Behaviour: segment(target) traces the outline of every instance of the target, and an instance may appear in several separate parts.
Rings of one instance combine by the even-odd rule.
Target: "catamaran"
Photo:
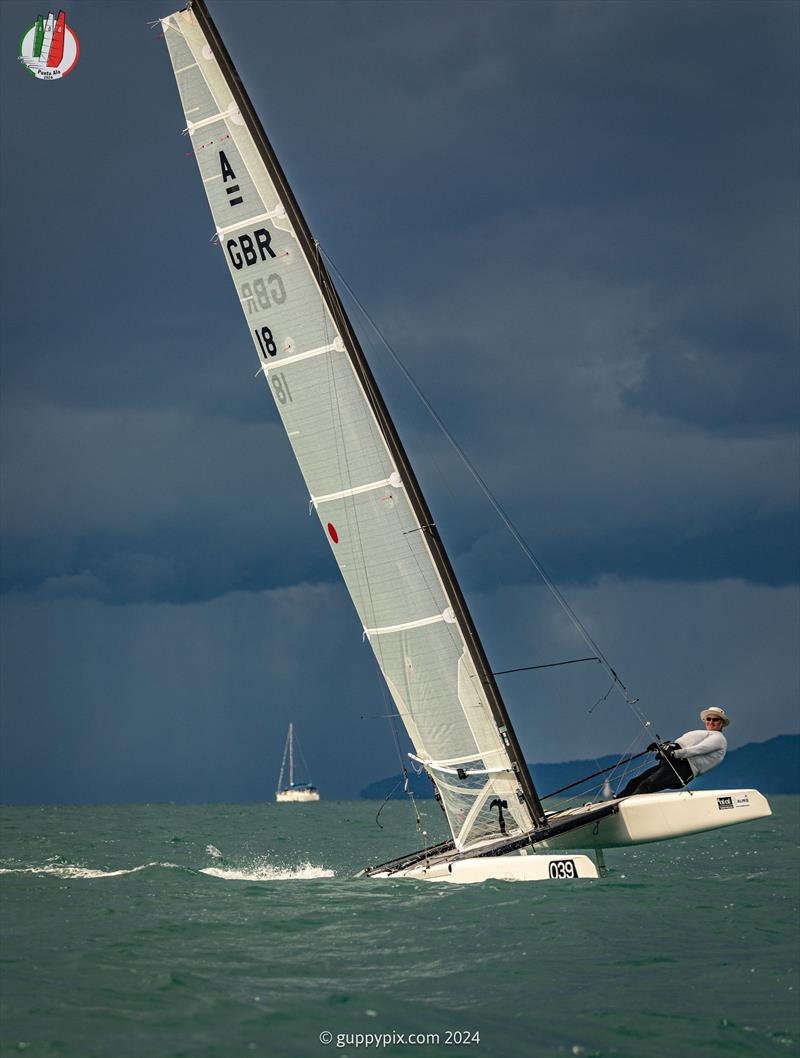
[[[235,285],[263,377],[274,398],[315,510],[415,753],[409,755],[430,777],[450,828],[450,839],[364,870],[372,878],[401,877],[469,883],[493,878],[525,880],[595,878],[603,871],[602,849],[679,837],[770,815],[768,801],[756,790],[700,791],[682,790],[623,798],[545,812],[476,628],[423,493],[324,260],[204,1],[195,1],[161,21],[185,114],[186,126],[212,212],[218,240]],[[583,629],[599,660],[607,663]],[[595,850],[595,859],[576,850]]]
[[[320,795],[316,788],[308,782],[295,782],[295,774],[294,733],[293,724],[290,721],[287,735],[276,792],[276,802],[314,802],[320,800]],[[284,786],[284,776],[288,762],[288,786]],[[307,775],[308,769],[300,749],[300,753]]]

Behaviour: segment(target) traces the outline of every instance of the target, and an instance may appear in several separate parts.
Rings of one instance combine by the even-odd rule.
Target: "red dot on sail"
[[[329,534],[331,538],[334,543],[338,543],[339,541],[338,533],[332,523],[327,523],[327,529]]]

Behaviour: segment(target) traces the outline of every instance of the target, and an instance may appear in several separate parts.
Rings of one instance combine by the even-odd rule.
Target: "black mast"
[[[477,631],[424,496],[372,373],[313,237],[245,88],[203,0],[191,0],[189,5],[206,37],[268,172],[277,188],[308,261],[316,272],[321,291],[331,313],[338,324],[349,356],[394,459],[401,471],[411,505],[426,537],[433,560],[445,586],[486,694],[487,700],[534,823],[540,826],[545,820],[545,814]]]

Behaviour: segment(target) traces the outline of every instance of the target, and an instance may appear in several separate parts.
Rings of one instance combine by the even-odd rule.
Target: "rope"
[[[375,817],[375,821],[381,830],[383,828],[379,822],[379,818],[385,806],[406,778],[405,776],[401,776],[400,780],[395,785],[382,803]]]
[[[599,661],[599,658],[592,656],[593,657],[575,659],[552,663],[541,664],[492,672],[491,675],[496,676],[507,674],[562,666],[591,661]]]
[[[639,753],[628,756],[624,755],[614,764],[603,769],[597,771],[559,789],[551,792],[541,797],[542,801],[546,800],[566,791],[575,788],[592,779],[609,772],[613,772],[621,766],[626,766],[654,751],[645,750]],[[655,752],[662,760],[668,764],[680,783],[680,787],[693,795],[693,792],[677,771],[669,754],[662,749],[659,744]],[[627,778],[627,774],[623,773],[621,782]],[[576,800],[578,796],[574,796],[566,800]],[[594,789],[599,790],[603,784],[599,784]],[[591,791],[584,791],[584,795]]]
[[[605,694],[598,699],[588,710],[588,714],[592,714],[595,709],[601,704],[606,701],[614,688],[613,680]]]
[[[656,751],[665,763],[667,763],[680,783],[680,788],[688,791],[693,797],[693,791],[688,789],[688,782],[691,781],[691,776],[689,780],[684,780],[675,767],[671,755],[663,751],[660,745],[659,745]]]
[[[307,783],[310,783],[310,771],[303,753],[301,744],[298,736],[295,734],[294,738],[297,746],[299,756],[302,763]]]
[[[624,764],[626,765],[632,761],[647,755],[649,751],[645,750],[637,754],[619,760],[614,764],[586,776],[574,782],[549,793],[541,797],[541,801],[548,799],[575,787],[594,778],[612,771]]]

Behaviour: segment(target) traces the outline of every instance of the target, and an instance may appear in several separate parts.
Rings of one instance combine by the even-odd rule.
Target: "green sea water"
[[[419,846],[406,805],[391,802],[376,827],[374,802],[275,805],[20,807],[2,809],[2,950],[2,1053],[40,1058],[219,1058],[333,1055],[604,1056],[631,1058],[794,1055],[800,1042],[798,939],[800,798],[773,798],[774,817],[673,842],[608,852],[609,877],[591,882],[489,883],[467,886],[356,878],[359,868]],[[424,808],[432,837],[440,825],[430,802]],[[426,1034],[428,1041],[411,1043],[410,1034]]]

